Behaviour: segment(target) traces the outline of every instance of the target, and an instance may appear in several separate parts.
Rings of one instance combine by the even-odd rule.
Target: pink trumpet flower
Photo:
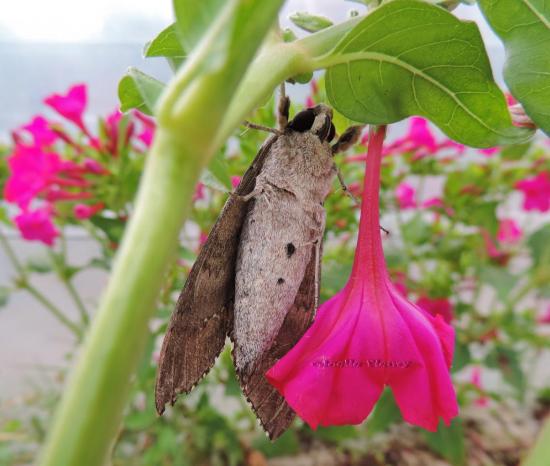
[[[518,181],[515,185],[515,188],[522,191],[524,195],[523,209],[527,211],[533,210],[537,210],[541,212],[547,212],[550,208],[550,172],[542,172],[535,176]]]
[[[315,321],[295,346],[266,373],[267,378],[285,398],[289,404],[311,427],[335,425],[358,424],[367,418],[386,385],[390,387],[405,421],[435,432],[441,417],[447,425],[458,414],[458,407],[449,371],[453,357],[454,331],[440,315],[433,316],[402,296],[391,282],[384,258],[379,222],[379,196],[382,147],[385,134],[385,126],[375,130],[371,129],[358,239],[354,263],[350,278],[344,289],[319,307]]]

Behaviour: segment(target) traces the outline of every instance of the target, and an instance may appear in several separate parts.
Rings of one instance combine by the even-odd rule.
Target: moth
[[[264,376],[265,372],[299,340],[312,321],[318,304],[321,248],[325,224],[325,211],[323,203],[328,194],[337,171],[333,156],[356,142],[363,127],[354,126],[345,131],[334,145],[329,145],[335,135],[331,108],[322,104],[299,112],[292,120],[288,120],[290,102],[283,92],[279,104],[279,128],[264,143],[236,189],[228,199],[191,270],[174,310],[162,345],[156,384],[156,408],[159,415],[163,413],[166,403],[174,404],[178,394],[189,392],[210,369],[223,348],[228,335],[233,343],[233,357],[241,388],[264,429],[272,440],[279,437],[293,421],[294,413],[277,390],[268,383]]]

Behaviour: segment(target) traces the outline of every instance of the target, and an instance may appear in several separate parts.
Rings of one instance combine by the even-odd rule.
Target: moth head
[[[323,104],[319,104],[314,107],[309,108],[300,112],[288,123],[287,128],[293,131],[300,132],[304,132],[308,131],[318,136],[320,140],[329,142],[335,137],[335,128],[332,122],[333,113],[331,108]]]

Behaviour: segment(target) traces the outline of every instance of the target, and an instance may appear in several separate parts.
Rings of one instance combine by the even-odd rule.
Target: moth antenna
[[[268,132],[275,134],[279,136],[283,134],[282,131],[262,125],[256,124],[245,120],[242,124],[248,128]]]
[[[284,80],[280,86],[279,98],[278,107],[278,127],[281,131],[285,129],[288,124],[289,117],[290,101],[289,97],[286,96],[286,92]]]
[[[358,205],[359,207],[360,203],[357,198],[353,195],[347,186],[344,179],[342,174],[337,165],[334,163],[333,165],[337,175],[337,178],[343,191],[347,196],[351,198],[351,199],[357,207]]]
[[[337,141],[332,147],[332,151],[333,155],[346,150],[355,144],[358,140],[365,125],[357,125],[347,128],[342,134]]]

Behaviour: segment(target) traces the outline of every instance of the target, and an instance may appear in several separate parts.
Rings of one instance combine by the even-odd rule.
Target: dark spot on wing
[[[283,284],[285,281],[283,278],[278,278],[277,283],[279,285]]]
[[[289,258],[294,254],[296,249],[293,243],[288,243],[286,246],[286,253],[288,258]]]

